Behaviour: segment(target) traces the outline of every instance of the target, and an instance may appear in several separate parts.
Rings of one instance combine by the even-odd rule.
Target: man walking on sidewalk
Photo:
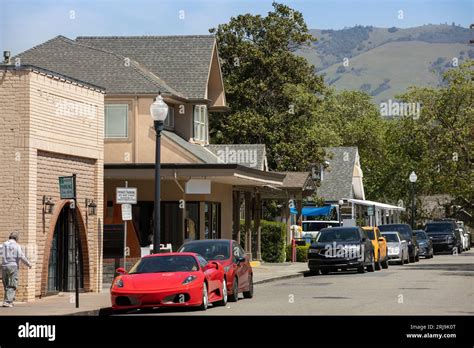
[[[32,265],[23,252],[21,246],[17,243],[19,239],[18,233],[12,232],[9,237],[9,240],[0,245],[0,256],[3,256],[2,267],[2,280],[4,288],[4,300],[3,307],[13,307],[13,301],[15,300],[17,285],[18,287],[18,274],[21,260],[24,263],[31,269]]]

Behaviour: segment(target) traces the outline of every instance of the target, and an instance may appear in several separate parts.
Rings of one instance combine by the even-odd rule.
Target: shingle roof
[[[134,60],[138,62],[189,98],[205,98],[205,94],[215,40],[214,36],[208,35],[193,35],[191,36],[148,36],[76,37],[77,42],[116,53]]]
[[[211,144],[206,146],[206,148],[216,155],[221,162],[222,163],[234,163],[261,170],[267,170],[266,153],[266,149],[264,144]]]
[[[323,179],[320,186],[317,190],[317,195],[328,201],[337,201],[343,198],[353,198],[352,180],[354,171],[354,166],[356,162],[356,158],[358,151],[357,147],[331,147],[325,149],[327,155],[326,160],[330,163],[323,173]]]
[[[161,132],[168,138],[202,161],[204,163],[219,163],[218,159],[213,153],[209,151],[203,146],[198,144],[194,144],[189,142],[182,138],[174,132],[166,131]]]
[[[63,36],[58,36],[15,56],[21,58],[21,64],[30,64],[54,71],[96,85],[103,86],[108,94],[141,93],[156,93],[161,92],[179,95],[181,94],[169,86],[161,79],[148,71],[137,62],[132,60],[128,61],[125,57],[118,54],[80,44]]]
[[[314,183],[311,177],[311,172],[280,172],[286,175],[283,184],[283,188],[292,189],[299,189],[303,190],[314,191],[315,187]]]

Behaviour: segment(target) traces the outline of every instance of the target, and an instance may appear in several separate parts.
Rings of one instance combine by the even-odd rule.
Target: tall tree
[[[266,143],[270,167],[281,170],[291,170],[306,169],[309,163],[321,161],[323,154],[316,146],[318,142],[310,126],[314,123],[310,107],[319,102],[318,95],[324,94],[325,90],[322,78],[314,75],[314,67],[307,62],[305,58],[297,56],[292,52],[298,47],[311,44],[315,39],[309,33],[301,13],[281,4],[273,3],[273,10],[265,16],[246,14],[231,18],[229,22],[209,31],[217,36],[227,100],[232,112],[222,115],[211,115],[211,135],[215,143]],[[302,108],[296,108],[295,103],[303,98],[312,104]]]

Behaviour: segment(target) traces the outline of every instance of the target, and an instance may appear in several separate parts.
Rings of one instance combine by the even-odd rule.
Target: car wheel
[[[329,273],[329,269],[321,269],[321,273],[324,275],[328,275]]]
[[[245,291],[243,292],[244,298],[252,298],[253,296],[254,288],[253,281],[253,277],[251,274],[249,277],[249,284],[248,291]]]
[[[366,273],[366,269],[364,264],[363,264],[357,268],[357,272],[360,273]]]
[[[388,260],[388,256],[387,256],[386,256],[385,260],[382,263],[382,268],[387,269],[389,266]],[[386,255],[387,255],[388,255],[388,251],[387,250]]]
[[[227,303],[228,298],[227,289],[227,284],[225,280],[225,278],[222,283],[222,287],[221,291],[222,295],[222,299],[216,303],[217,305],[221,306],[225,306]]]
[[[367,265],[367,271],[370,272],[374,272],[375,270],[375,258],[374,254],[372,254],[371,263],[368,267]]]
[[[233,285],[232,294],[229,295],[229,301],[232,302],[237,302],[238,300],[238,279],[236,278],[234,278]]]
[[[208,306],[208,295],[207,286],[205,282],[203,285],[202,300],[202,302],[199,308],[204,311],[207,310]]]
[[[313,276],[315,275],[319,275],[320,273],[320,269],[318,268],[313,268],[309,270],[309,274]]]
[[[375,261],[375,270],[379,270],[377,271],[381,270],[382,266],[381,267],[380,253],[378,253],[378,259],[376,263]]]

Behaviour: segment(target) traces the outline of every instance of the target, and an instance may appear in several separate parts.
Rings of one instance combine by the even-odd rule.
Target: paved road
[[[235,303],[230,303],[225,307],[211,307],[205,312],[190,310],[167,310],[159,309],[145,315],[345,315],[408,315],[412,314],[425,315],[474,315],[474,250],[457,255],[437,255],[433,258],[404,266],[392,265],[387,269],[370,273],[360,274],[349,272],[315,276],[309,276],[255,285],[255,295],[253,299],[242,299]]]

